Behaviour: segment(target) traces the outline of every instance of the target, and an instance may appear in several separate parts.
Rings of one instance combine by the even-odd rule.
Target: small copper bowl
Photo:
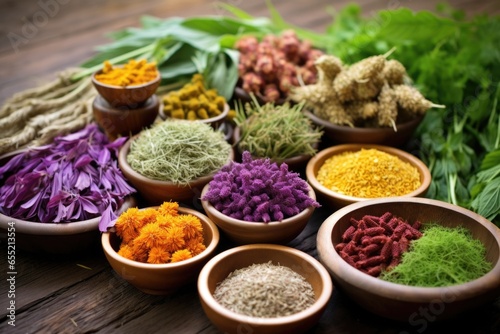
[[[139,85],[133,85],[124,87],[105,84],[96,79],[96,75],[102,74],[102,69],[93,74],[91,78],[94,86],[98,92],[109,104],[111,106],[115,108],[122,107],[127,107],[131,109],[139,108],[155,93],[161,82],[161,77],[159,73],[155,79],[146,83]]]

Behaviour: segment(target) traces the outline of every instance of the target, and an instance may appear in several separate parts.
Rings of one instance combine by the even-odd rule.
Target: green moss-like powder
[[[469,230],[463,227],[450,228],[432,224],[424,229],[422,238],[412,241],[409,251],[403,254],[401,263],[388,272],[382,272],[379,278],[390,282],[413,286],[432,287],[440,287],[465,283],[478,278],[490,271],[493,265],[485,259],[485,246],[478,240],[473,238]]]

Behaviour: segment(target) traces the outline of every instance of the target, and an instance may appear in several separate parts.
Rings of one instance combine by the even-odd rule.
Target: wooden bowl
[[[262,222],[252,222],[236,219],[226,215],[217,210],[209,201],[202,200],[201,203],[205,212],[227,237],[236,244],[270,243],[277,244],[286,244],[292,240],[301,233],[306,226],[315,209],[314,207],[309,207],[298,214],[289,218],[284,219],[281,221],[274,221],[266,223]],[[316,198],[314,190],[309,186],[309,197],[315,200]],[[201,198],[209,191],[209,183],[202,189]]]
[[[263,334],[298,333],[306,332],[318,322],[325,309],[333,290],[331,279],[323,266],[311,256],[298,250],[284,246],[268,244],[261,244],[257,245],[248,245],[236,247],[223,252],[212,258],[201,270],[198,280],[198,292],[203,310],[212,323],[223,333],[259,333]],[[239,314],[227,309],[217,302],[213,295],[218,283],[223,281],[234,270],[244,268],[253,264],[266,263],[270,261],[276,265],[287,266],[304,277],[312,286],[317,300],[311,307],[293,315],[275,318],[257,318]]]
[[[101,242],[106,257],[111,266],[118,275],[140,290],[148,294],[159,295],[166,295],[174,293],[184,286],[191,283],[195,282],[201,269],[205,264],[213,255],[216,249],[220,239],[219,233],[217,228],[209,218],[195,210],[187,208],[179,207],[179,214],[190,214],[199,218],[203,227],[203,231],[204,241],[206,248],[203,252],[189,259],[175,263],[157,264],[144,263],[131,260],[121,256],[117,252],[120,246],[121,240],[114,232],[107,232],[102,234]]]
[[[126,178],[144,199],[149,205],[159,205],[166,201],[171,201],[184,202],[188,204],[197,203],[203,187],[212,180],[215,173],[199,177],[186,184],[177,184],[173,182],[154,180],[143,175],[134,170],[127,161],[127,156],[130,150],[130,146],[132,142],[139,135],[136,135],[128,140],[120,149],[118,156],[118,164],[123,174]],[[233,150],[230,150],[227,163],[233,160],[234,156]]]
[[[314,157],[310,159],[306,167],[306,176],[308,181],[316,192],[320,201],[331,206],[332,208],[337,209],[356,202],[369,200],[371,198],[363,198],[344,195],[331,190],[320,183],[316,177],[319,170],[326,160],[332,156],[346,152],[355,152],[364,149],[376,149],[380,151],[388,153],[416,167],[420,175],[421,185],[415,190],[402,197],[424,197],[430,185],[431,179],[431,175],[429,170],[423,162],[413,155],[397,148],[379,145],[361,144],[344,144],[330,147],[318,152]]]
[[[140,107],[155,93],[161,82],[161,77],[159,71],[155,79],[143,84],[139,85],[126,86],[124,87],[105,84],[96,79],[96,75],[102,74],[102,69],[93,74],[91,78],[93,84],[98,93],[109,103],[109,105],[115,108],[123,107],[127,107],[131,109],[135,109]]]
[[[397,132],[392,127],[376,128],[367,128],[336,125],[328,121],[322,119],[309,111],[304,111],[305,115],[310,118],[313,123],[323,129],[325,137],[333,144],[348,144],[353,143],[386,145],[396,147],[402,147],[407,143],[422,120],[424,116],[421,115],[409,120],[401,120],[396,123]]]
[[[94,248],[98,249],[100,236],[99,227],[100,216],[92,219],[68,223],[42,223],[38,222],[21,220],[0,214],[0,230],[7,235],[8,232],[14,232],[15,236],[15,248],[34,253],[41,253],[64,256],[87,252],[89,252]],[[136,203],[134,197],[128,197],[117,213],[118,215],[130,207],[135,206]]]
[[[334,284],[353,300],[367,310],[382,317],[417,324],[431,319],[441,320],[451,318],[493,300],[500,295],[500,230],[488,220],[466,209],[440,201],[422,198],[384,198],[360,202],[342,208],[327,218],[321,226],[317,235],[317,247],[319,258],[331,274]],[[474,238],[479,239],[485,246],[487,260],[493,263],[493,269],[485,275],[475,280],[462,284],[445,287],[414,287],[388,282],[364,273],[353,267],[342,259],[334,248],[340,241],[343,233],[350,225],[349,218],[359,219],[367,214],[379,216],[388,211],[411,222],[418,220],[423,223],[432,221],[441,225],[450,227],[463,226],[470,230]]]
[[[113,140],[121,136],[131,136],[136,134],[153,124],[159,112],[160,105],[158,97],[153,94],[147,101],[136,108],[132,109],[125,107],[112,107],[102,96],[97,95],[93,103],[93,115],[96,122],[111,140]]]

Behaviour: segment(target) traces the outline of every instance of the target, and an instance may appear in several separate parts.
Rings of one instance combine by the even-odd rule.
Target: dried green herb
[[[214,173],[229,161],[231,146],[225,141],[223,132],[216,131],[209,125],[204,123],[181,120],[170,120],[157,124],[151,128],[143,131],[132,143],[126,160],[134,170],[147,177],[155,180],[168,181],[178,184],[185,184],[199,177]]]
[[[255,157],[262,158],[267,157],[273,160],[278,161],[303,154],[312,155],[316,154],[318,144],[322,135],[322,131],[313,127],[311,121],[302,113],[303,103],[291,106],[290,104],[276,105],[272,103],[267,103],[261,106],[254,98],[253,102],[237,106],[235,122],[240,127],[241,137],[237,144],[238,148],[241,152],[248,151]]]
[[[409,251],[403,254],[401,263],[390,271],[382,272],[380,278],[384,280],[405,285],[429,287],[440,287],[465,283],[478,278],[487,273],[492,268],[492,264],[485,259],[485,247],[481,241],[473,238],[469,230],[463,227],[451,228],[432,224],[423,229],[423,236],[416,240],[412,241]]]
[[[229,274],[227,278],[218,284],[214,293],[214,298],[222,305],[232,311],[237,313],[254,317],[267,318],[273,318],[291,315],[306,309],[312,305],[315,301],[315,297],[313,289],[310,283],[302,276],[288,267],[279,265],[274,265],[270,262],[266,263],[256,264],[236,270]]]

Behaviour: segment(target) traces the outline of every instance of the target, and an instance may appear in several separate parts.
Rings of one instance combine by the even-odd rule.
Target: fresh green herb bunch
[[[286,103],[282,105],[274,105],[272,102],[261,105],[255,99],[251,102],[244,105],[237,105],[235,122],[240,128],[240,138],[236,145],[241,152],[248,151],[255,157],[264,158],[266,157],[276,161],[281,161],[288,158],[304,154],[309,155],[314,155],[317,151],[317,147],[323,132],[314,128],[310,120],[302,113],[303,103],[294,105]]]
[[[228,162],[230,154],[231,146],[225,140],[223,133],[215,130],[208,124],[183,120],[169,120],[157,124],[151,128],[143,131],[132,143],[126,160],[135,171],[149,178],[162,181],[168,181],[178,184],[186,184],[195,179],[215,172]]]

